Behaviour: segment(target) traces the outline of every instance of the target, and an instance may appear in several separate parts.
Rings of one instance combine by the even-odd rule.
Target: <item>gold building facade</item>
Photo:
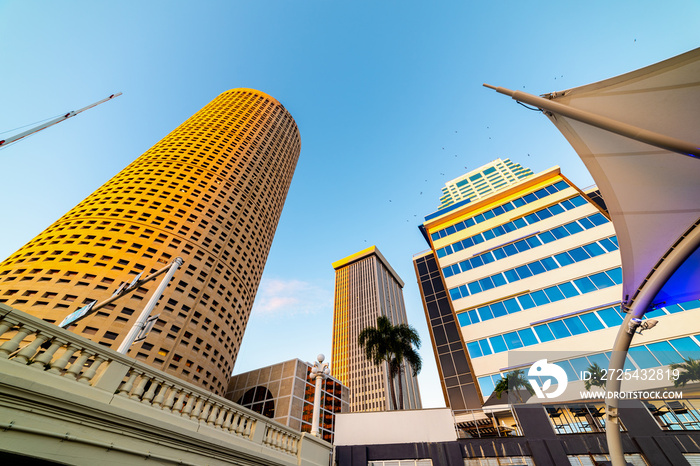
[[[137,274],[149,275],[177,257],[184,260],[152,313],[160,318],[145,340],[132,346],[128,355],[223,395],[229,380],[300,151],[299,130],[290,114],[276,99],[253,89],[234,89],[221,94],[0,265],[0,301],[51,322],[60,323],[66,315],[93,300],[103,301],[111,296],[121,282],[131,282]],[[70,330],[116,350],[159,283],[159,278],[71,326]]]
[[[331,375],[350,389],[350,412],[380,411],[396,409],[391,402],[388,365],[376,366],[366,358],[365,353],[358,343],[358,336],[365,328],[377,325],[377,317],[386,316],[393,325],[406,324],[407,319],[402,290],[404,283],[377,248],[373,246],[331,264],[336,271],[331,370]],[[405,365],[402,374],[404,405],[405,409],[421,409],[421,403],[417,380],[409,366]],[[399,391],[394,379],[396,397]]]

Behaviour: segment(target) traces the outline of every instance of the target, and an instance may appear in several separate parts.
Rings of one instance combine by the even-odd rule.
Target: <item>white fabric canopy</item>
[[[552,121],[573,146],[587,167],[598,186],[609,210],[619,240],[623,272],[623,296],[632,297],[658,261],[700,216],[700,159],[656,147],[553,113],[548,113]],[[557,93],[551,97],[553,101],[640,128],[691,143],[697,148],[700,144],[700,48],[642,69],[600,82]]]

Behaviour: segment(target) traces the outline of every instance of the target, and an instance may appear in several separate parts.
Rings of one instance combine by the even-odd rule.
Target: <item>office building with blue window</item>
[[[413,257],[447,405],[457,414],[482,407],[504,374],[517,369],[524,369],[525,375],[534,361],[545,359],[565,369],[569,382],[579,382],[593,363],[607,369],[610,350],[624,315],[620,306],[622,278],[617,238],[608,214],[595,199],[594,190],[589,197],[562,175],[558,166],[516,180],[471,201],[455,203],[427,216],[421,228],[432,249]],[[660,319],[662,325],[636,338],[628,360],[628,369],[644,370],[682,361],[683,357],[700,357],[700,340],[693,335],[700,332],[700,325],[688,325],[681,313],[699,308],[699,300],[660,308],[648,314],[648,318]],[[485,173],[494,163],[481,167]]]

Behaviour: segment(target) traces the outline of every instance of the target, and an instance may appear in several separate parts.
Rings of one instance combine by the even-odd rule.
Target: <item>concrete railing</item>
[[[316,456],[328,458],[331,446],[325,442],[301,433],[194,385],[179,379],[56,326],[0,303],[0,358],[35,370],[25,371],[30,379],[49,377],[45,372],[110,395],[114,398],[119,398],[151,407],[171,416],[194,422],[223,434],[257,444],[262,452],[269,450],[287,455],[294,464],[317,464],[302,459],[302,441],[311,442]],[[310,444],[304,449],[309,452]]]

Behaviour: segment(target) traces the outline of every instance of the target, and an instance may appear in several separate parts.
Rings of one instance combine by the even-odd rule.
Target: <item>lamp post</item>
[[[309,378],[315,381],[315,390],[313,410],[313,418],[312,422],[311,435],[318,437],[319,435],[319,421],[320,413],[321,393],[322,381],[326,379],[330,372],[328,362],[324,362],[325,358],[324,354],[319,354],[311,370]]]

